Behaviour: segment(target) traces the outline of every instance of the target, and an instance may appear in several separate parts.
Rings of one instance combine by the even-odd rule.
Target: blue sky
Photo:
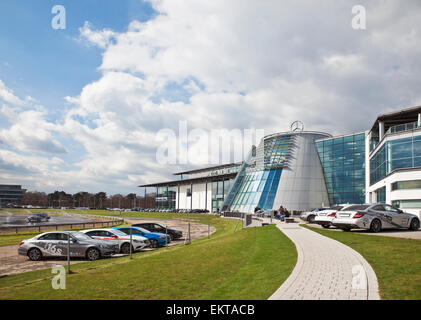
[[[77,95],[85,84],[99,78],[100,74],[97,69],[101,62],[101,52],[98,48],[81,43],[75,40],[79,37],[79,29],[87,20],[97,29],[109,28],[118,31],[125,31],[129,23],[134,19],[145,21],[151,18],[154,12],[149,3],[133,0],[100,0],[78,1],[71,0],[51,1],[12,0],[0,2],[0,29],[2,33],[0,40],[0,78],[7,79],[8,85],[17,95],[24,96],[29,95],[41,101],[44,106],[53,112],[58,106],[63,104],[63,97]],[[51,12],[52,7],[57,4],[63,5],[66,9],[66,30],[54,30],[51,26],[51,21],[54,16]],[[51,118],[56,115],[51,113]]]
[[[18,183],[31,190],[51,192],[57,189],[74,193],[80,191],[116,193],[140,192],[136,185],[173,179],[172,173],[196,167],[219,164],[208,161],[209,155],[200,140],[189,140],[188,146],[195,156],[189,157],[189,163],[164,164],[157,160],[157,151],[162,142],[157,138],[162,129],[178,132],[180,122],[186,122],[189,130],[201,128],[207,136],[214,129],[263,129],[267,133],[287,131],[291,122],[298,119],[304,122],[306,129],[337,134],[356,132],[369,128],[378,114],[421,104],[421,23],[421,5],[418,0],[397,1],[363,0],[359,2],[367,11],[367,30],[356,30],[351,27],[353,0],[312,2],[307,0],[287,1],[272,0],[210,1],[184,0],[83,0],[42,1],[16,0],[0,2],[0,181],[4,183]],[[53,30],[51,9],[58,3],[66,8],[66,30]]]

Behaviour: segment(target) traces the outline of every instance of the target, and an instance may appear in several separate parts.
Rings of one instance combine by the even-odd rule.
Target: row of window
[[[282,170],[268,170],[252,172],[247,173],[243,183],[236,196],[232,204],[232,210],[241,210],[252,211],[257,206],[262,209],[271,209],[275,198]]]
[[[415,189],[421,189],[421,180],[409,180],[407,181],[399,181],[392,183],[391,187],[392,191],[398,190]]]
[[[322,166],[329,198],[330,204],[351,203],[365,203],[365,133],[338,138],[330,139],[316,142],[316,147]]]
[[[392,205],[395,207],[402,209],[417,209],[421,208],[421,199],[415,199],[413,200],[396,200],[392,201]]]
[[[385,142],[370,160],[370,185],[374,184],[382,179],[391,172],[396,169],[417,167],[421,166],[421,135]]]

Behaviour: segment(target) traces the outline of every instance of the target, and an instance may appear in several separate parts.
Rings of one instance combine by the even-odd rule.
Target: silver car
[[[417,216],[409,213],[406,213],[401,210],[389,205],[381,203],[374,204],[355,205],[350,207],[343,211],[338,211],[335,219],[332,220],[331,224],[345,231],[348,231],[352,229],[364,229],[369,230],[372,232],[378,232],[384,229],[401,229],[418,230],[420,226],[420,222]]]
[[[302,220],[310,222],[308,223],[313,223],[317,212],[325,210],[330,208],[317,208],[310,210],[311,211],[301,213],[300,218]]]
[[[341,204],[332,207],[328,209],[317,212],[314,221],[314,223],[321,225],[324,228],[328,228],[332,225],[331,223],[336,217],[338,211],[345,210],[349,207],[353,206],[355,204]]]
[[[92,261],[104,257],[110,256],[118,252],[119,248],[118,245],[105,241],[99,241],[92,238],[83,233],[74,231],[53,231],[40,234],[30,239],[26,239],[21,242],[18,248],[18,254],[28,256],[31,261],[38,261],[45,257],[67,257],[68,253],[68,238],[70,235],[70,256],[85,258]]]

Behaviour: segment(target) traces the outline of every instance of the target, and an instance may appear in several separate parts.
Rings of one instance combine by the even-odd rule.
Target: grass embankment
[[[365,235],[346,232],[331,231],[319,229],[303,225],[304,227],[341,242],[359,252],[370,264],[374,270],[378,280],[381,299],[392,300],[417,299],[421,299],[421,241],[413,239],[394,238],[383,236]]]
[[[73,273],[67,276],[66,290],[53,290],[51,286],[51,270],[41,270],[0,278],[0,299],[7,299],[267,299],[283,282],[289,275],[296,263],[297,255],[294,244],[274,226],[244,229],[233,233],[237,221],[204,215],[187,215],[191,218],[197,219],[204,223],[209,222],[218,229],[210,239],[205,238],[193,241],[189,246],[178,246],[134,254],[132,260],[126,257],[102,260],[72,266]],[[146,213],[147,217],[182,216],[177,214]]]

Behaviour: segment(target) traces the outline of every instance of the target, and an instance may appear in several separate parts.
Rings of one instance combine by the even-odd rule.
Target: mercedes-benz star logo
[[[302,121],[297,120],[292,123],[290,127],[291,131],[295,132],[298,131],[303,131],[304,129],[304,125]]]

